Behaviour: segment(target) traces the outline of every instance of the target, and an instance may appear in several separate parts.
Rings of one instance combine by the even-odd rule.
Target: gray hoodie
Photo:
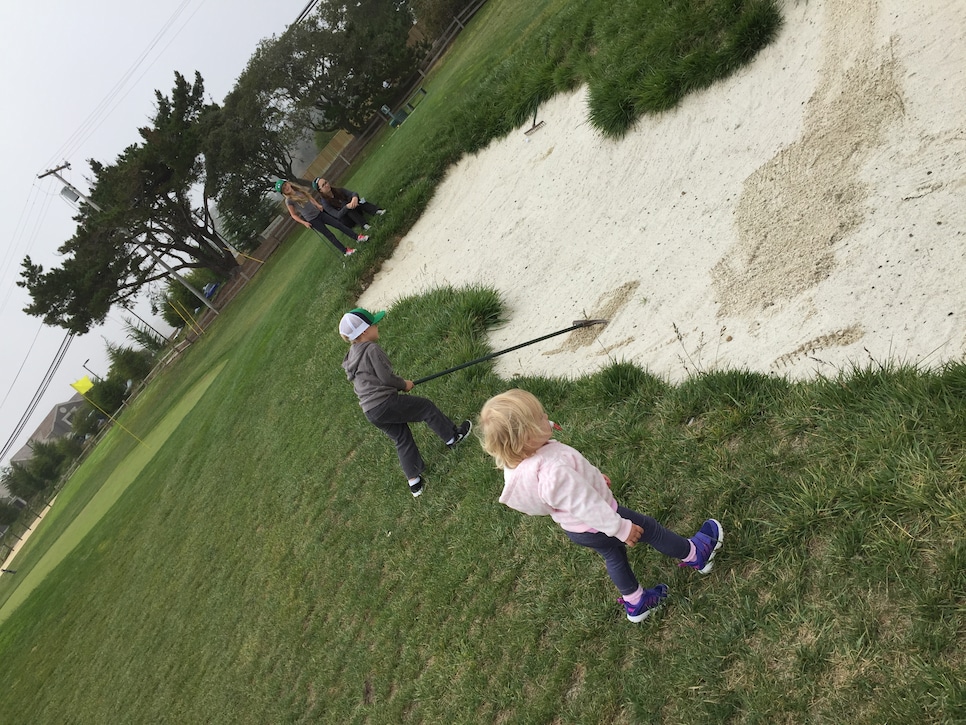
[[[405,389],[405,379],[395,374],[387,355],[377,343],[370,341],[352,344],[343,361],[342,366],[346,372],[348,380],[353,383],[354,390],[364,411],[369,411]]]

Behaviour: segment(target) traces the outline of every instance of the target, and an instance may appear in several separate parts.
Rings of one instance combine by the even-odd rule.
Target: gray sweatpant
[[[432,401],[418,396],[397,394],[378,406],[365,412],[366,417],[370,422],[389,436],[395,444],[399,462],[408,479],[414,479],[423,472],[425,465],[414,440],[408,424],[414,422],[425,422],[438,437],[446,443],[455,436],[455,424],[442,413]]]

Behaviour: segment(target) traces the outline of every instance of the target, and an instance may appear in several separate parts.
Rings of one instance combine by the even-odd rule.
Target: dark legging
[[[334,234],[328,227],[331,226],[348,236],[351,240],[355,241],[357,236],[355,232],[350,228],[337,219],[325,212],[320,212],[318,216],[309,221],[312,227],[321,234],[344,255],[347,250],[345,246],[338,241]]]
[[[373,216],[381,209],[376,205],[368,201],[360,202],[355,209],[344,209],[344,215],[351,226],[360,226],[366,223],[366,216]]]
[[[575,543],[593,549],[603,557],[608,574],[622,595],[630,595],[637,591],[640,585],[629,564],[626,551],[627,547],[623,541],[600,532],[590,533],[578,533],[566,531],[567,536]],[[687,539],[664,527],[653,518],[622,506],[618,506],[617,514],[643,528],[643,533],[640,540],[665,555],[677,559],[685,559],[690,552],[690,543]]]
[[[455,435],[455,424],[438,409],[436,405],[428,399],[412,395],[395,395],[372,410],[364,411],[367,419],[392,439],[396,447],[399,462],[407,478],[413,479],[420,475],[424,469],[424,462],[417,447],[408,424],[412,422],[425,422],[430,428],[444,443],[450,441]]]

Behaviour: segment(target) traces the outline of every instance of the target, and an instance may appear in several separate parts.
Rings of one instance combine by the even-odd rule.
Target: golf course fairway
[[[116,502],[152,459],[170,435],[199,400],[224,367],[224,362],[197,383],[143,440],[117,467],[98,492],[59,538],[25,576],[0,609],[0,623],[6,620],[10,615],[30,594],[43,579],[75,548]]]

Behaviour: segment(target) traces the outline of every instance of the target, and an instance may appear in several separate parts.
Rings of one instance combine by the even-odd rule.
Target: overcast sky
[[[13,435],[44,380],[65,338],[65,329],[47,327],[21,310],[31,302],[28,293],[16,285],[25,255],[48,269],[60,265],[56,251],[75,232],[74,207],[59,195],[63,185],[53,177],[38,179],[39,175],[68,161],[72,168],[61,174],[84,193],[90,191],[88,158],[111,164],[125,147],[138,141],[137,128],[148,124],[154,112],[154,89],[170,95],[176,69],[191,81],[196,70],[202,74],[209,99],[221,103],[262,38],[279,34],[300,15],[309,0],[164,0],[152,3],[112,0],[84,3],[50,0],[41,6],[7,0],[0,3],[0,91],[5,110],[0,117],[3,168],[0,263],[0,374],[0,448]],[[74,340],[36,409],[0,463],[6,466],[55,404],[68,400],[74,393],[70,383],[88,374],[105,375],[109,369],[105,340],[128,346],[122,312],[111,312],[105,325]],[[157,328],[168,330],[142,304],[136,310]]]

